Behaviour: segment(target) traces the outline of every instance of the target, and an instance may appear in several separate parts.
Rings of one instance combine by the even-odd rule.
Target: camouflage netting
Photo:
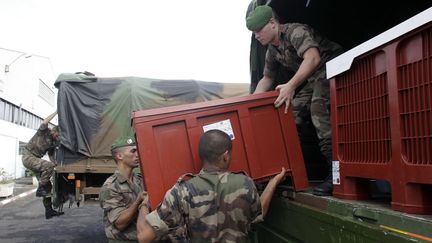
[[[140,110],[205,101],[238,96],[247,95],[249,91],[249,84],[233,83],[219,83],[189,80],[161,80],[133,77],[102,78],[80,74],[61,74],[54,84],[58,89],[58,111],[59,125],[61,133],[60,137],[61,143],[58,160],[59,162],[70,163],[82,157],[96,158],[111,157],[110,148],[113,140],[119,136],[133,135],[133,128],[131,124],[131,112]]]

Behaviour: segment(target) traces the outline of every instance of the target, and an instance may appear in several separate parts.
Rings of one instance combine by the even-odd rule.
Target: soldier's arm
[[[141,192],[137,198],[132,204],[132,205],[125,210],[120,213],[119,217],[115,221],[114,223],[115,227],[121,231],[125,230],[136,217],[138,213],[138,208],[147,197],[147,193],[145,192]]]
[[[152,226],[148,223],[145,217],[148,213],[145,209],[141,209],[139,213],[138,219],[137,222],[137,237],[139,242],[142,243],[152,242],[156,237],[156,235],[154,231]]]
[[[282,168],[281,172],[270,180],[260,197],[260,199],[262,210],[262,214],[263,218],[265,217],[268,211],[271,200],[277,185],[284,179],[286,171],[285,168]]]
[[[273,79],[267,76],[264,76],[258,83],[256,88],[254,92],[254,94],[265,92],[270,90],[274,81]]]
[[[162,202],[157,209],[146,215],[145,212],[140,211],[137,223],[137,235],[139,242],[150,242],[157,237],[162,237],[169,233],[170,229],[180,226],[184,226],[184,219],[183,217],[184,213],[180,213],[182,212],[179,201],[181,196],[178,188],[179,184],[178,183],[171,188],[171,189],[167,191]]]
[[[289,105],[294,96],[296,88],[300,86],[304,82],[313,74],[319,64],[321,60],[318,48],[313,47],[306,50],[303,56],[303,60],[299,68],[295,74],[286,84],[278,85],[275,89],[279,91],[279,95],[274,103],[276,108],[284,104],[285,104],[285,113],[287,113]]]
[[[303,55],[303,60],[299,67],[299,68],[292,78],[287,82],[288,85],[288,83],[292,86],[294,90],[298,87],[307,79],[313,74],[317,67],[320,63],[321,59],[320,54],[318,48],[314,47],[313,47],[306,50]]]
[[[57,111],[55,111],[55,112],[51,114],[42,121],[42,124],[48,125],[49,122],[57,115]]]

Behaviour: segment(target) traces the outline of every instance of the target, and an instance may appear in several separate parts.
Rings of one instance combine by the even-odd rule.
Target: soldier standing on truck
[[[166,194],[161,204],[149,214],[145,211],[140,211],[138,221],[138,236],[139,242],[150,242],[156,237],[160,237],[166,234],[171,230],[181,226],[186,226],[188,239],[192,242],[248,242],[248,231],[252,222],[260,222],[267,213],[271,199],[277,185],[285,178],[285,168],[269,182],[260,197],[253,181],[250,177],[240,174],[232,173],[228,171],[231,160],[232,145],[231,138],[226,133],[219,130],[210,130],[203,134],[199,143],[199,156],[203,163],[203,167],[200,173],[193,177],[189,180],[182,179],[187,175],[180,178],[177,182]]]
[[[57,125],[51,129],[48,126],[49,122],[54,118],[58,111],[56,111],[44,119],[36,133],[30,140],[24,149],[22,158],[23,164],[26,168],[34,172],[39,179],[39,185],[36,192],[36,197],[43,197],[43,204],[45,208],[45,215],[46,219],[52,218],[54,216],[59,216],[65,213],[55,211],[52,207],[52,203],[50,194],[52,187],[50,180],[56,165],[55,156],[55,151],[58,145],[59,137],[59,130]],[[50,162],[41,158],[47,153],[49,154]]]
[[[103,219],[105,226],[105,232],[109,242],[137,242],[136,220],[138,215],[139,208],[143,208],[142,210],[148,212],[149,210],[148,198],[147,194],[143,189],[141,176],[133,173],[133,169],[139,166],[139,160],[134,137],[128,136],[124,136],[115,140],[111,147],[111,152],[117,166],[115,173],[106,180],[101,189],[100,194],[100,204],[103,210]]]
[[[327,160],[328,170],[328,175],[323,183],[314,188],[313,193],[320,196],[327,196],[332,195],[333,186],[332,181],[332,146],[331,139],[329,82],[326,78],[325,63],[342,52],[341,46],[321,36],[310,27],[304,24],[294,23],[281,24],[275,19],[271,6],[263,5],[255,8],[246,19],[247,28],[253,32],[257,40],[263,45],[268,45],[265,59],[264,76],[259,82],[254,93],[267,92],[273,85],[278,70],[281,65],[296,73],[285,83],[276,87],[280,94],[274,103],[278,107],[285,104],[285,114],[288,110],[289,105],[293,104],[293,111],[297,125],[301,124],[310,116],[318,136],[320,150]]]

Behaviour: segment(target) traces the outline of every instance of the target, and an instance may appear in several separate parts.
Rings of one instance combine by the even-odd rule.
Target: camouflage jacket
[[[41,158],[48,152],[50,155],[50,158],[52,154],[53,156],[56,146],[58,146],[58,142],[54,140],[52,136],[51,135],[51,131],[48,127],[47,125],[42,123],[34,136],[33,136],[25,147],[27,151],[24,151],[24,154],[36,156],[36,157]]]
[[[251,178],[241,174],[236,174],[225,171],[210,171],[202,170],[198,175],[189,180],[179,180],[166,194],[163,201],[156,210],[147,215],[146,218],[149,223],[154,229],[157,236],[163,235],[174,228],[186,225],[188,231],[187,233],[191,242],[248,242],[248,231],[252,222],[261,215],[261,206],[258,192]]]
[[[280,43],[279,46],[269,45],[266,53],[264,75],[274,79],[276,76],[280,64],[295,72],[298,70],[303,60],[303,54],[310,48],[316,47],[320,53],[321,61],[316,72],[312,75],[311,79],[317,79],[317,75],[322,76],[318,78],[325,78],[325,63],[331,59],[342,53],[342,47],[338,44],[331,41],[323,37],[312,29],[312,28],[306,25],[297,23],[287,23],[289,24],[279,25],[279,39]]]
[[[105,232],[108,239],[125,240],[137,240],[136,222],[136,218],[132,222],[124,231],[120,231],[115,227],[114,223],[123,211],[127,209],[137,198],[138,194],[143,191],[142,181],[140,175],[133,174],[132,184],[129,184],[128,180],[117,171],[113,175],[108,178],[103,185],[100,192],[100,204],[103,210],[103,219],[105,226]],[[139,216],[137,211],[136,217]]]

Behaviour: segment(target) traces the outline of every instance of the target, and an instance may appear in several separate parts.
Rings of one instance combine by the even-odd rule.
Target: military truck
[[[58,117],[61,134],[59,147],[56,154],[58,164],[54,176],[54,191],[53,200],[55,206],[62,207],[65,202],[69,202],[69,206],[76,202],[78,206],[87,199],[97,197],[100,189],[104,182],[116,169],[115,163],[112,159],[110,149],[113,140],[119,136],[134,134],[131,124],[131,111],[205,101],[249,94],[249,84],[229,84],[190,80],[160,80],[135,77],[122,77],[110,78],[98,77],[88,72],[69,73],[61,74],[54,84],[58,89]]]

